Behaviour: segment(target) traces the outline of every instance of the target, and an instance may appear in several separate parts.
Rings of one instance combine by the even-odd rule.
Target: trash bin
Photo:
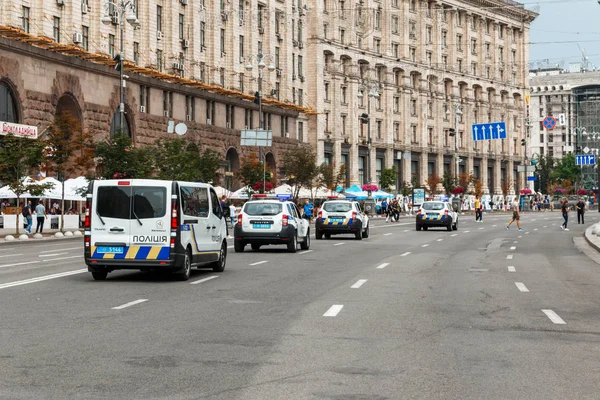
[[[455,212],[459,212],[460,210],[461,203],[461,199],[458,197],[454,197],[452,200],[452,206]]]
[[[59,229],[59,217],[57,216],[52,216],[51,218],[50,229]]]

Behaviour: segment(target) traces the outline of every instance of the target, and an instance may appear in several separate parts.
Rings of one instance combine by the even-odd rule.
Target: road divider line
[[[427,247],[430,245],[428,244],[424,244],[420,247]]]
[[[68,254],[68,252],[63,252],[65,253],[59,253],[45,254],[41,254],[37,256],[39,257],[51,257],[63,255]]]
[[[305,250],[307,251],[303,251],[299,253],[298,254],[300,255],[310,253],[314,251],[315,250]]]
[[[452,234],[449,236],[453,237],[457,236],[457,234]]]
[[[511,245],[510,250],[516,250],[516,246],[512,246]]]
[[[21,256],[24,254],[12,254],[10,255],[4,255],[0,256],[0,258],[11,257]]]
[[[356,283],[351,286],[351,288],[356,289],[360,288],[363,284],[367,282],[367,279],[361,279],[356,282]]]
[[[14,250],[14,248],[2,248],[1,250],[0,248],[0,252],[3,251],[7,251]],[[54,249],[53,251],[55,251]]]
[[[517,287],[519,291],[524,292],[529,292],[529,289],[521,282],[515,282],[515,284]]]
[[[566,323],[557,313],[550,309],[542,309],[541,311],[555,324],[566,324]]]
[[[538,229],[539,228],[534,228],[534,231],[537,231]]]
[[[497,225],[492,225],[492,227],[497,227]]]
[[[337,316],[344,306],[342,305],[332,305],[323,316],[326,317],[333,317]]]
[[[507,255],[506,259],[513,259],[513,255],[512,254],[508,254],[510,255]]]
[[[30,262],[26,262],[16,263],[12,264],[0,265],[0,268],[6,268],[23,265],[36,264],[41,262],[39,261],[28,261]]]
[[[440,242],[444,240],[440,238],[441,239],[437,239],[438,242]]]
[[[75,247],[67,248],[55,249],[42,251],[38,252],[41,254],[46,253],[58,252],[62,251],[75,250],[83,250],[83,246],[78,246],[80,247]]]
[[[522,238],[524,236],[520,235],[522,236],[518,236],[517,238]]]
[[[508,266],[508,271],[511,272],[516,272],[516,270],[514,266]]]
[[[543,228],[547,228],[547,226],[543,226]]]
[[[262,264],[269,262],[265,260],[261,261],[260,261],[253,263],[249,264],[250,266],[254,266]]]
[[[76,255],[78,256],[73,256],[57,258],[51,259],[43,260],[43,262],[57,261],[70,259],[79,258],[83,258],[83,255]]]
[[[384,263],[382,264],[375,268],[378,269],[382,269],[390,265],[389,263]]]
[[[232,245],[227,247],[229,249],[231,249],[235,247]]]
[[[89,271],[86,269],[81,269],[77,270],[71,271],[66,272],[43,276],[19,281],[11,282],[3,284],[0,284],[0,289],[3,289],[33,283],[59,278],[72,275],[84,273]]]
[[[469,231],[464,231],[465,234],[471,232]]]
[[[517,244],[519,242],[517,241],[513,241],[514,244]]]
[[[404,257],[408,255],[412,253],[410,252],[406,252],[402,254],[399,256]]]
[[[340,246],[346,244],[343,242],[339,243],[334,244],[334,246]]]
[[[402,232],[409,232],[409,230],[405,230]]]
[[[525,234],[529,234],[531,232],[525,232]]]
[[[148,299],[139,299],[116,307],[112,307],[113,310],[118,310],[122,309],[135,305],[148,301]]]
[[[393,234],[394,233],[386,233],[382,236],[389,236]]]
[[[191,282],[190,284],[194,285],[197,284],[205,282],[219,277],[218,275],[213,275],[215,276],[210,276],[202,279]]]

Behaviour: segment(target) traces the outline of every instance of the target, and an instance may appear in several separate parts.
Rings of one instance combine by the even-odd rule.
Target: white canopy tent
[[[49,177],[39,181],[36,181],[28,177],[23,180],[27,184],[41,184],[52,183],[53,187],[45,190],[41,196],[33,196],[29,193],[24,193],[20,198],[37,198],[60,199],[62,198],[62,183],[54,178]],[[77,190],[88,185],[87,179],[83,177],[80,177],[75,179],[70,179],[65,182],[65,193],[64,199],[67,201],[84,201],[85,197],[78,194]],[[0,187],[0,198],[5,199],[17,199],[16,195],[8,186]]]

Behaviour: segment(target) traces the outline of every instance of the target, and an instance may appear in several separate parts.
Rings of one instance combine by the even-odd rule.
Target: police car
[[[86,197],[86,213],[84,225],[84,257],[89,270],[95,280],[104,280],[109,272],[124,269],[173,271],[180,280],[189,280],[192,267],[209,268],[216,272],[222,272],[226,266],[227,246],[227,231],[226,220],[216,193],[211,185],[202,183],[145,179],[123,179],[119,180],[97,180],[90,183]]]
[[[450,203],[445,201],[425,201],[420,207],[416,214],[416,230],[420,231],[421,229],[426,230],[430,227],[445,227],[449,231],[458,229],[458,213],[454,211],[454,210]]]
[[[317,215],[315,236],[319,241],[324,236],[329,239],[331,235],[342,234],[354,234],[356,240],[369,237],[369,218],[363,211],[359,202],[351,200],[341,199],[334,197],[329,197],[323,204]]]
[[[308,250],[310,246],[310,232],[309,221],[301,218],[301,214],[294,203],[289,200],[290,195],[277,195],[255,194],[243,207],[237,218],[237,222],[234,228],[234,252],[243,252],[246,245],[250,243],[251,249],[257,251],[264,245],[277,245],[286,244],[288,252],[296,252],[299,243],[302,250]]]

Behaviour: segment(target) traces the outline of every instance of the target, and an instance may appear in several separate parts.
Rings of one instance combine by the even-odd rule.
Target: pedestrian
[[[569,206],[568,202],[565,198],[561,203],[562,203],[561,208],[562,215],[564,220],[563,224],[561,225],[561,229],[566,230],[564,231],[569,231],[568,227],[568,218]]]
[[[25,229],[28,234],[31,234],[32,222],[32,212],[31,201],[28,201],[26,206],[24,206],[22,210],[22,214],[26,219],[27,224],[26,229]]]
[[[38,229],[40,234],[44,233],[43,232],[43,227],[45,219],[47,219],[47,215],[45,206],[44,206],[42,201],[41,201],[36,205],[35,210],[36,216],[37,218],[36,233],[38,233]]]
[[[474,202],[475,216],[475,222],[478,222],[481,218],[481,202],[479,198],[479,195],[476,195]]]
[[[313,221],[312,220],[313,211],[314,207],[313,207],[312,203],[309,202],[309,200],[306,200],[303,208],[304,214],[304,218],[310,221],[309,222]]]
[[[577,215],[578,224],[584,224],[584,214],[586,207],[585,203],[581,197],[576,205]]]
[[[513,204],[513,213],[512,218],[506,227],[507,230],[510,230],[510,225],[514,222],[516,222],[519,231],[523,231],[523,229],[520,224],[520,220],[519,203],[517,198],[515,198],[515,200]]]
[[[230,203],[229,207],[229,211],[231,223],[232,227],[235,226],[237,214],[236,216],[236,207],[232,204],[234,203]]]

